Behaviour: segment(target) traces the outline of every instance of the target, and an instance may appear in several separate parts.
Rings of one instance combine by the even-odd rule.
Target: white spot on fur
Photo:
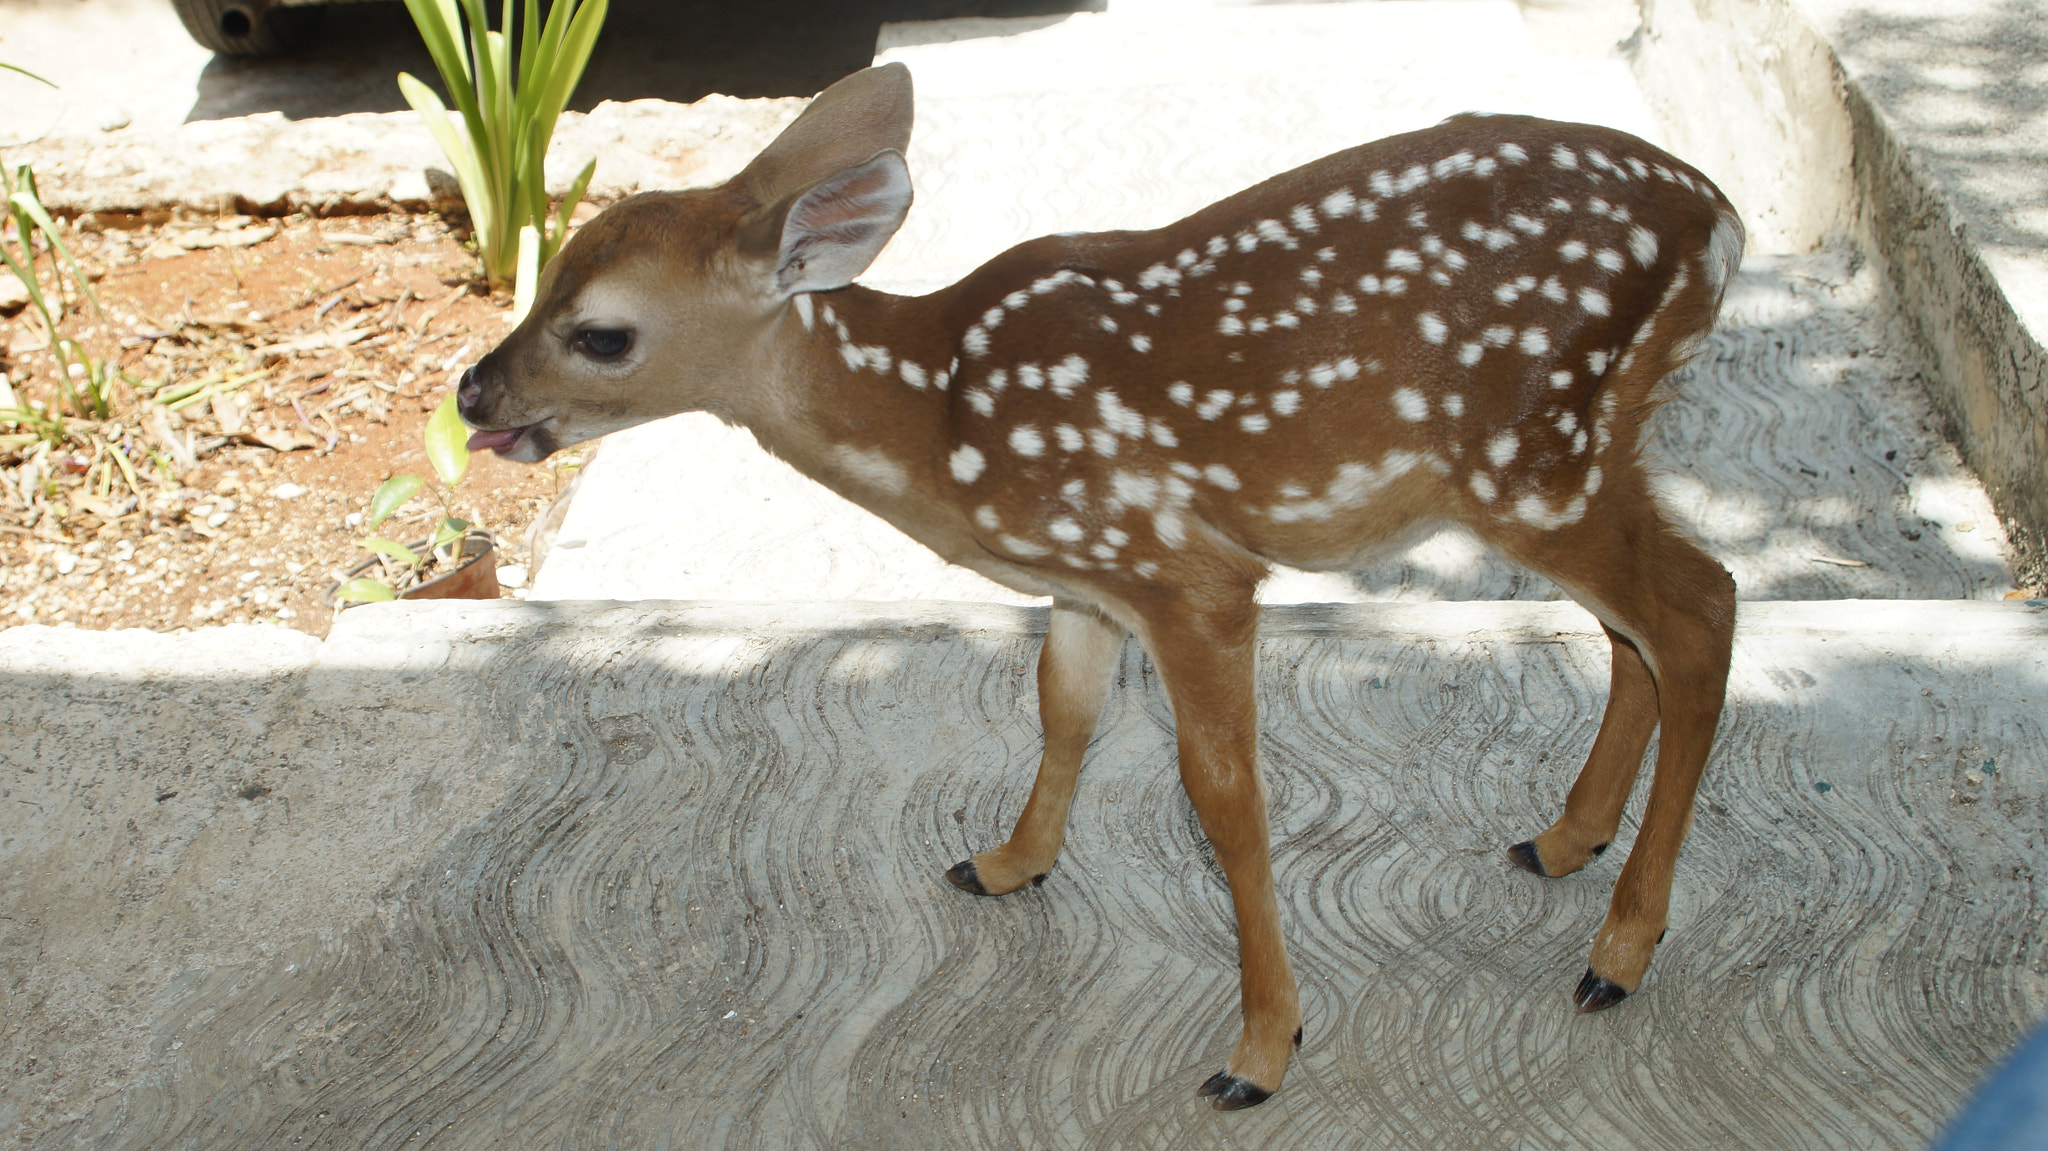
[[[1149,291],[1164,286],[1178,285],[1182,280],[1181,272],[1160,262],[1149,267],[1139,274],[1137,281],[1139,288]]]
[[[1141,333],[1137,333],[1130,336],[1129,341],[1133,349],[1141,353],[1150,352],[1153,342],[1149,336]]]
[[[1497,496],[1497,486],[1488,474],[1481,472],[1475,472],[1470,476],[1468,484],[1475,496],[1483,502],[1491,503]]]
[[[1496,152],[1502,159],[1514,164],[1523,164],[1529,159],[1527,151],[1518,144],[1511,142],[1505,142],[1496,147]]]
[[[1610,306],[1608,297],[1597,289],[1585,288],[1578,291],[1577,300],[1582,309],[1594,315],[1605,316],[1609,314]]]
[[[1258,413],[1251,413],[1240,417],[1239,423],[1245,432],[1252,433],[1262,433],[1270,428],[1270,420],[1265,415]]]
[[[992,505],[981,505],[974,513],[975,522],[987,531],[994,532],[1000,527],[1000,522],[996,512]]]
[[[1561,390],[1569,388],[1573,382],[1573,377],[1571,371],[1560,369],[1551,373],[1549,377],[1550,386],[1554,389]]]
[[[1551,154],[1551,159],[1554,166],[1561,169],[1574,169],[1578,167],[1578,156],[1570,149],[1560,144],[1553,147]]]
[[[1204,468],[1202,474],[1211,484],[1228,491],[1237,491],[1241,485],[1239,479],[1229,467],[1219,464],[1212,464]]]
[[[1388,252],[1385,262],[1387,267],[1397,270],[1412,272],[1420,271],[1422,267],[1421,260],[1416,252],[1406,249],[1394,249]]]
[[[1024,424],[1012,429],[1008,437],[1008,442],[1011,448],[1020,455],[1030,458],[1037,458],[1043,454],[1045,447],[1045,441],[1041,432],[1034,425]]]
[[[1325,215],[1334,218],[1352,214],[1356,210],[1357,202],[1355,195],[1347,189],[1341,189],[1328,195],[1321,201],[1320,208]]]
[[[1440,402],[1447,416],[1454,419],[1461,417],[1465,408],[1465,400],[1461,393],[1450,393],[1441,398]]]
[[[1636,225],[1631,229],[1629,242],[1632,253],[1638,263],[1648,268],[1656,259],[1659,249],[1659,245],[1656,235],[1641,225]]]
[[[810,332],[813,328],[815,319],[814,306],[812,298],[809,293],[801,293],[796,296],[794,303],[797,314],[805,330]]]
[[[1230,407],[1236,398],[1231,392],[1219,389],[1207,393],[1201,405],[1196,408],[1196,414],[1205,420],[1214,420]]]
[[[1274,394],[1271,398],[1270,402],[1274,412],[1281,416],[1290,416],[1299,410],[1301,397],[1299,392],[1291,390],[1284,390]]]
[[[979,414],[985,417],[993,416],[995,404],[994,397],[985,391],[979,389],[975,389],[965,393],[965,398],[969,405]]]
[[[963,444],[952,453],[949,459],[949,465],[951,473],[957,482],[964,484],[972,483],[981,475],[985,467],[986,461],[982,453],[972,445]]]
[[[1442,345],[1447,341],[1448,329],[1442,318],[1434,312],[1423,312],[1418,317],[1418,325],[1424,338],[1431,344]]]
[[[1625,265],[1625,260],[1619,252],[1611,248],[1603,248],[1594,253],[1593,259],[1595,264],[1611,273],[1620,271]]]
[[[1545,354],[1550,350],[1550,344],[1546,329],[1541,327],[1531,327],[1524,330],[1519,337],[1518,345],[1523,352],[1533,356]]]
[[[1054,428],[1054,433],[1061,449],[1067,452],[1078,452],[1084,445],[1084,439],[1079,429],[1070,424],[1061,424]]]
[[[1588,252],[1587,244],[1575,239],[1566,242],[1560,246],[1559,251],[1562,258],[1568,263],[1577,261],[1585,257]]]
[[[918,364],[908,361],[902,361],[899,365],[899,373],[904,382],[913,388],[921,390],[927,386],[927,375],[924,369]]]
[[[1122,403],[1119,397],[1110,389],[1103,389],[1096,394],[1097,409],[1105,427],[1115,434],[1130,438],[1142,438],[1146,433],[1146,420],[1142,415]]]
[[[1184,381],[1178,381],[1168,386],[1167,393],[1170,399],[1179,406],[1186,407],[1191,406],[1194,400],[1194,389]]]
[[[908,472],[904,465],[880,448],[859,448],[847,445],[835,445],[833,453],[840,467],[859,481],[893,495],[899,495],[908,488]]]
[[[1077,354],[1071,354],[1049,370],[1048,381],[1053,391],[1063,397],[1069,397],[1082,384],[1088,380],[1089,370],[1087,362]]]
[[[1243,321],[1234,315],[1226,314],[1219,321],[1217,327],[1219,333],[1225,335],[1241,335],[1246,330]]]
[[[1068,517],[1057,517],[1047,524],[1047,533],[1055,539],[1065,542],[1077,542],[1084,538],[1085,532],[1078,523]]]
[[[1411,387],[1403,387],[1395,390],[1390,398],[1400,418],[1409,422],[1420,422],[1428,417],[1428,403],[1423,394]]]
[[[1516,432],[1509,431],[1495,436],[1487,445],[1486,454],[1489,461],[1495,469],[1503,468],[1513,460],[1519,449],[1519,438]]]
[[[1154,510],[1158,505],[1160,496],[1160,481],[1155,477],[1134,472],[1127,469],[1117,469],[1110,477],[1109,503],[1116,509],[1135,507]]]
[[[1457,359],[1461,365],[1469,367],[1476,364],[1481,358],[1483,353],[1482,346],[1476,342],[1467,342],[1459,348]]]

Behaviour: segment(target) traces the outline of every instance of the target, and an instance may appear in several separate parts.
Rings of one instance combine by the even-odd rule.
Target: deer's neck
[[[920,519],[944,505],[929,498],[938,480],[947,415],[946,392],[957,369],[956,351],[941,324],[929,321],[929,300],[910,299],[856,286],[837,291],[796,297],[778,320],[772,340],[771,385],[761,397],[760,409],[741,418],[767,450],[844,496],[924,539]]]

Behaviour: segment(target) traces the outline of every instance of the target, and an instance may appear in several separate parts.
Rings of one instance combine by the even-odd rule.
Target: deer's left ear
[[[784,296],[845,287],[871,264],[904,221],[914,195],[902,152],[891,149],[830,175],[753,216],[742,225],[741,246],[745,255],[773,261],[773,291]]]

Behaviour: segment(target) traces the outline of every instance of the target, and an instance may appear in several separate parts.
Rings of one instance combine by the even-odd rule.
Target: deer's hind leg
[[[1038,663],[1039,705],[1044,741],[1041,763],[1032,791],[1007,843],[957,864],[946,873],[949,882],[976,895],[1002,895],[1045,878],[1059,855],[1081,762],[1097,725],[1126,633],[1122,627],[1091,609],[1068,601],[1055,601]]]
[[[1677,857],[1691,824],[1694,800],[1723,705],[1732,649],[1735,608],[1734,582],[1719,563],[1673,529],[1658,507],[1640,468],[1617,460],[1609,481],[1575,524],[1521,537],[1511,549],[1521,561],[1557,580],[1608,629],[1615,658],[1613,690],[1593,752],[1573,789],[1563,819],[1529,844],[1509,849],[1516,862],[1528,866],[1527,854],[1549,875],[1578,864],[1613,836],[1652,727],[1662,731],[1643,822],[1616,885],[1586,973],[1572,995],[1582,1012],[1609,1007],[1637,989],[1667,926],[1670,891]]]
[[[1628,798],[1633,790],[1649,740],[1658,723],[1658,697],[1655,681],[1633,642],[1603,623],[1611,648],[1610,693],[1594,745],[1567,796],[1563,815],[1545,832],[1506,849],[1511,862],[1541,877],[1555,878],[1573,874],[1606,850],[1615,836]]]

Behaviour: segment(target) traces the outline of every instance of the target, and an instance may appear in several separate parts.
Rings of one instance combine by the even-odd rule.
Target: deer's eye
[[[590,328],[579,331],[572,340],[572,346],[596,359],[605,360],[615,359],[629,349],[632,342],[632,333],[626,330],[614,329]]]

